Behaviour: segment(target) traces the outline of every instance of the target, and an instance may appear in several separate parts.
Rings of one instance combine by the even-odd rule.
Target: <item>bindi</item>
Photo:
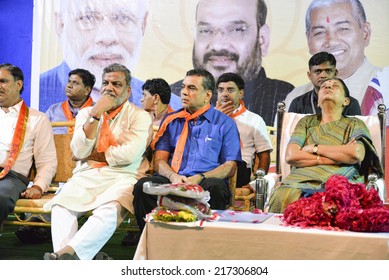
[[[326,20],[327,21],[325,22],[330,23],[330,19],[327,15]]]

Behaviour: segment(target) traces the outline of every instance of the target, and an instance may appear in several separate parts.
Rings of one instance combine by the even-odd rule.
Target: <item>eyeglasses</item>
[[[235,92],[236,91],[235,88],[223,88],[219,87],[221,88],[217,88],[217,92],[220,94],[221,94],[225,91],[228,91],[226,92],[231,94]]]
[[[253,25],[239,24],[234,24],[236,25],[231,25],[226,27],[220,28],[215,28],[207,26],[196,26],[194,29],[194,34],[195,40],[209,40],[211,39],[219,33],[221,34],[223,38],[231,39],[235,40],[239,40],[243,39],[248,32],[248,29]]]
[[[136,27],[139,19],[142,18],[135,18],[123,12],[117,12],[110,15],[105,15],[98,12],[88,12],[81,14],[77,14],[76,19],[76,23],[79,29],[84,30],[90,30],[95,29],[100,26],[103,22],[105,17],[109,17],[111,21],[115,26],[118,30],[126,32],[131,32],[135,31],[132,28]]]

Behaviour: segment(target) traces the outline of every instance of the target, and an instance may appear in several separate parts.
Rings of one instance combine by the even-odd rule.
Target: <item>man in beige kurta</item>
[[[131,77],[130,71],[121,64],[112,64],[104,69],[102,87],[102,96],[93,107],[82,109],[77,115],[74,135],[70,145],[74,155],[79,160],[73,175],[50,202],[44,206],[46,210],[52,209],[52,234],[54,253],[46,253],[43,259],[92,259],[112,236],[117,227],[129,212],[133,212],[132,202],[133,198],[132,192],[133,186],[139,178],[143,177],[149,166],[148,162],[144,155],[152,136],[152,123],[149,114],[127,101],[131,91],[130,85]],[[79,230],[77,219],[87,211],[92,211],[92,214]]]

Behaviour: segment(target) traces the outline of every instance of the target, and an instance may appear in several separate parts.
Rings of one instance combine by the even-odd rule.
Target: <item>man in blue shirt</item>
[[[157,206],[157,197],[143,192],[143,183],[150,181],[157,184],[178,183],[188,183],[199,184],[205,190],[210,192],[210,199],[209,203],[212,209],[225,209],[229,202],[230,194],[226,180],[235,173],[237,164],[241,159],[241,153],[238,129],[233,119],[215,109],[210,103],[215,86],[215,81],[211,73],[205,70],[195,69],[187,72],[186,76],[183,81],[181,91],[182,109],[167,115],[163,121],[154,141],[155,147],[154,170],[158,173],[153,176],[140,179],[134,186],[134,207],[136,219],[141,230],[145,227],[144,216]],[[182,161],[176,162],[175,154],[182,152]],[[180,151],[182,137],[187,140]],[[187,135],[183,136],[186,124],[188,126]]]

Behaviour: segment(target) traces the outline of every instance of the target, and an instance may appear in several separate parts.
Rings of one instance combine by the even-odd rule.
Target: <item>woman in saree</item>
[[[283,213],[287,205],[303,196],[307,196],[317,191],[324,190],[326,180],[333,174],[337,174],[347,177],[350,182],[356,182],[365,183],[368,172],[372,171],[382,177],[382,168],[379,162],[369,131],[364,122],[354,117],[343,116],[343,111],[350,101],[348,88],[340,78],[332,78],[323,82],[318,93],[318,105],[321,109],[321,114],[307,115],[298,122],[288,144],[285,161],[292,166],[291,172],[278,187],[273,190],[269,200],[269,212],[276,213]]]

